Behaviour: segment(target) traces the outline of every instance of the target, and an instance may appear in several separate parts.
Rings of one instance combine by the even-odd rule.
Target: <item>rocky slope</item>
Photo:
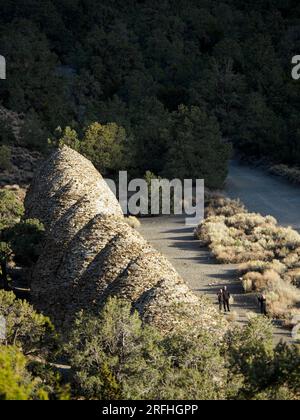
[[[1,105],[0,106],[0,120],[5,122],[9,126],[16,141],[18,142],[20,138],[20,134],[23,123],[24,118],[24,114],[19,114],[10,110],[7,109]]]
[[[32,181],[34,172],[36,171],[42,159],[42,155],[38,152],[34,151],[30,151],[24,147],[22,147],[21,136],[21,132],[25,117],[24,114],[19,114],[7,109],[0,104],[0,123],[4,123],[8,127],[12,134],[12,138],[8,144],[10,153],[10,167],[0,171],[0,188],[7,185],[18,185],[23,188],[26,188]],[[0,139],[2,133],[0,133]],[[0,140],[0,146],[2,145]]]
[[[27,217],[40,219],[45,225],[48,233],[41,255],[33,273],[32,286],[32,301],[38,309],[49,315],[58,327],[66,331],[72,323],[77,312],[83,309],[97,313],[109,296],[118,296],[130,300],[146,322],[154,323],[164,332],[172,331],[175,327],[190,328],[202,325],[220,334],[224,326],[217,312],[204,297],[199,297],[194,294],[168,261],[145,241],[143,237],[129,226],[126,222],[118,202],[101,176],[90,162],[73,150],[65,147],[56,151],[38,172],[28,192],[25,203]]]
[[[10,160],[11,164],[9,169],[1,171],[0,176],[0,187],[8,185],[18,185],[23,188],[27,188],[30,183],[32,182],[35,171],[37,170],[42,160],[42,155],[38,152],[33,152],[23,147],[17,146],[10,146],[11,159]]]

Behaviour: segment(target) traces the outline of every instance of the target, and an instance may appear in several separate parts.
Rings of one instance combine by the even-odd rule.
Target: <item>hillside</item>
[[[143,176],[148,169],[157,175],[205,178],[208,186],[216,188],[222,186],[226,177],[230,148],[222,139],[229,140],[240,152],[257,158],[266,157],[272,161],[296,165],[300,163],[299,120],[299,84],[291,78],[291,58],[298,53],[300,18],[299,4],[293,0],[286,1],[208,0],[183,2],[170,0],[158,1],[122,1],[92,0],[85,1],[47,0],[42,4],[36,0],[24,1],[3,1],[3,12],[0,18],[0,53],[7,58],[7,80],[0,83],[1,104],[7,109],[23,115],[24,123],[20,136],[23,145],[32,150],[48,152],[48,137],[54,139],[59,135],[55,128],[69,126],[77,131],[84,153],[88,148],[82,136],[86,127],[97,120],[100,124],[114,123],[125,131],[122,135],[122,169],[126,168],[134,175]],[[97,162],[97,150],[92,160]],[[116,164],[112,171],[120,169]],[[6,144],[8,139],[0,139]]]

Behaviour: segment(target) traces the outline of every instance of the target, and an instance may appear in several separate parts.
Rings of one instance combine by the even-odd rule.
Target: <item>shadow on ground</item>
[[[249,313],[259,313],[259,309],[256,295],[252,294],[245,294],[236,270],[237,265],[231,265],[219,264],[211,255],[208,249],[201,247],[199,242],[193,237],[193,228],[185,226],[184,217],[166,216],[143,219],[140,231],[145,238],[159,251],[166,256],[169,260],[195,293],[204,294],[210,298],[213,304],[218,306],[217,297],[218,291],[226,285],[233,297],[232,310],[237,313],[238,323],[245,324],[249,318]],[[286,341],[290,340],[289,332],[275,325],[274,328],[274,335],[276,343],[282,339]]]

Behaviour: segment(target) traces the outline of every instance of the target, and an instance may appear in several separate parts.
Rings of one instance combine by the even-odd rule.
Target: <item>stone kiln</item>
[[[167,260],[147,243],[141,235],[127,224],[117,200],[91,162],[70,148],[64,147],[55,152],[37,173],[25,200],[26,218],[38,218],[46,227],[47,235],[40,258],[33,272],[32,285],[32,299],[35,307],[50,317],[59,329],[66,330],[70,328],[77,313],[83,309],[97,314],[109,296],[117,296],[130,300],[145,321],[158,326],[162,332],[169,332],[176,328],[198,327],[202,325],[216,333],[222,331],[222,322],[218,313],[204,297],[196,296]]]

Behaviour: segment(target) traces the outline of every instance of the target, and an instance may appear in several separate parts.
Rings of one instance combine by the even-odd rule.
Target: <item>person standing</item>
[[[260,310],[262,315],[267,316],[267,300],[265,295],[263,294],[259,296],[258,295],[258,299],[260,306]]]
[[[224,301],[223,296],[223,291],[221,288],[219,292],[217,295],[218,299],[220,313],[222,310]]]
[[[224,286],[223,291],[223,304],[225,313],[231,311],[230,308],[230,298],[231,296],[227,288],[227,286]]]

